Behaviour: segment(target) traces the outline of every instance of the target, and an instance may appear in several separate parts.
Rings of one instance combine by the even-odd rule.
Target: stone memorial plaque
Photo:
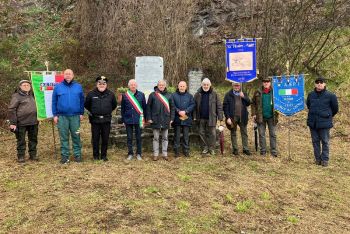
[[[135,78],[138,85],[138,90],[142,91],[145,95],[147,99],[150,93],[154,91],[154,87],[156,86],[158,81],[163,79],[164,77],[164,70],[163,59],[162,57],[154,56],[144,56],[140,57],[136,57],[135,68]]]
[[[193,69],[189,71],[188,75],[189,85],[188,84],[189,88],[188,89],[190,94],[194,95],[201,86],[201,82],[203,77],[203,73],[201,69]]]

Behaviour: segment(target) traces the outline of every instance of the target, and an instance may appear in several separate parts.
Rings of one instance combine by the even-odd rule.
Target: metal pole
[[[56,161],[57,160],[57,156],[56,145],[55,133],[54,128],[54,122],[52,118],[51,121],[52,130],[53,138],[53,145],[55,157]],[[49,61],[45,61],[46,70],[48,73],[49,69]]]
[[[291,149],[290,151],[291,146],[290,131],[290,125],[291,127],[290,122],[290,117],[288,117],[288,159],[291,160]]]

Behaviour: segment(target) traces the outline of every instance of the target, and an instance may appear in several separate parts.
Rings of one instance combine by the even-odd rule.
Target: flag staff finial
[[[46,67],[46,71],[49,71],[49,61],[45,61],[44,63]]]

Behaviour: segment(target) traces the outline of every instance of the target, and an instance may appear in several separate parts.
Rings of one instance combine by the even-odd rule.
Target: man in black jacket
[[[247,108],[251,103],[249,98],[247,94],[242,92],[241,89],[240,83],[233,82],[232,85],[233,89],[226,93],[223,104],[223,109],[226,120],[226,125],[231,131],[231,141],[232,145],[233,155],[239,155],[238,148],[237,139],[236,135],[237,125],[240,127],[240,131],[242,139],[243,150],[243,154],[247,155],[251,155],[248,146],[248,136],[247,132],[248,116],[248,112]]]
[[[314,151],[315,161],[316,165],[321,165],[327,168],[329,159],[329,150],[330,130],[333,126],[333,117],[337,114],[338,110],[338,103],[336,95],[326,90],[326,85],[324,77],[318,77],[315,81],[315,90],[309,93],[307,99],[307,106],[309,110],[308,114],[307,123],[310,129]],[[322,144],[322,150],[321,147],[321,142]]]
[[[187,91],[187,85],[185,81],[180,81],[178,84],[178,88],[176,92],[172,96],[175,108],[175,116],[173,124],[174,128],[174,145],[175,157],[179,157],[179,153],[181,132],[182,130],[183,138],[183,142],[182,144],[183,148],[183,152],[186,157],[189,157],[189,149],[190,151],[189,142],[189,131],[192,124],[192,113],[195,107],[194,97]]]
[[[158,160],[159,152],[159,139],[161,134],[162,140],[162,155],[165,160],[168,160],[167,154],[168,144],[168,130],[170,126],[174,119],[175,111],[173,102],[171,98],[171,94],[167,91],[166,84],[166,80],[160,80],[154,90],[149,96],[147,104],[148,122],[153,130],[153,159],[154,161]]]
[[[117,107],[117,102],[114,93],[107,89],[107,84],[108,80],[105,76],[100,76],[96,78],[96,88],[88,93],[85,102],[85,107],[89,112],[89,121],[91,124],[92,139],[93,149],[93,156],[94,160],[101,160],[108,161],[107,155],[108,141],[110,132],[111,124],[112,111]],[[99,150],[100,146],[100,138],[102,138],[101,151],[101,155]]]

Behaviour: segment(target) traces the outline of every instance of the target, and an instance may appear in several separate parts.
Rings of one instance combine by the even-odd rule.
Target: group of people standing
[[[166,81],[160,79],[146,102],[145,94],[138,90],[136,80],[132,79],[128,81],[128,90],[122,95],[121,106],[121,120],[126,129],[128,151],[127,160],[137,159],[142,161],[142,129],[146,123],[153,129],[153,160],[157,161],[161,157],[168,161],[168,132],[171,126],[174,128],[174,156],[179,158],[182,147],[182,153],[186,158],[190,155],[189,132],[194,121],[198,123],[203,155],[215,155],[216,133],[217,125],[222,132],[224,123],[231,132],[232,155],[239,155],[239,148],[237,142],[237,130],[239,126],[243,146],[242,153],[247,156],[251,155],[248,145],[248,137],[247,128],[249,117],[248,106],[251,106],[252,119],[258,125],[260,153],[263,157],[267,154],[266,137],[266,127],[268,128],[270,141],[270,152],[273,157],[278,157],[276,134],[276,126],[278,122],[278,114],[273,107],[273,92],[270,78],[262,78],[262,87],[255,91],[252,100],[242,89],[240,83],[232,82],[232,88],[225,94],[223,102],[213,88],[210,79],[204,78],[196,94],[192,96],[187,90],[187,85],[185,81],[179,82],[175,93],[168,93]],[[80,123],[83,119],[84,108],[88,111],[89,121],[91,126],[93,153],[93,159],[108,161],[107,152],[108,142],[111,126],[112,112],[116,109],[117,105],[115,94],[107,88],[108,79],[102,75],[96,78],[96,87],[84,97],[83,87],[74,80],[74,72],[68,68],[64,73],[64,81],[55,86],[52,97],[52,105],[53,119],[59,131],[61,146],[61,164],[69,163],[70,152],[68,139],[72,137],[73,153],[76,162],[82,162],[80,131]],[[306,104],[309,110],[307,123],[311,132],[316,165],[328,166],[329,156],[329,131],[333,126],[332,121],[334,116],[338,111],[338,104],[336,96],[325,89],[325,80],[321,76],[315,80],[315,90],[309,93]],[[37,160],[37,145],[38,123],[36,116],[36,108],[30,81],[22,80],[10,103],[9,108],[10,129],[16,133],[18,161],[23,163],[26,149],[25,135],[28,131],[29,160]],[[136,140],[136,152],[133,151],[133,134]]]

